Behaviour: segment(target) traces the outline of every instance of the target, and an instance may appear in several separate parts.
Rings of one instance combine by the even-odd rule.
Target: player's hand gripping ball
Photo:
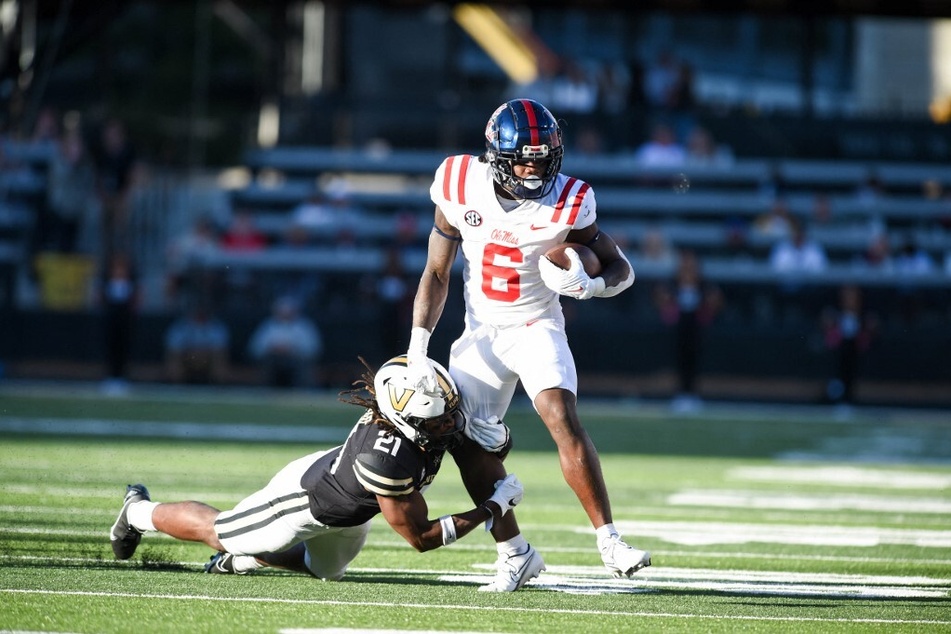
[[[545,253],[546,258],[561,269],[568,270],[571,264],[568,255],[564,252],[568,249],[573,249],[579,256],[585,271],[589,277],[595,277],[600,275],[602,268],[601,264],[597,256],[592,249],[584,245],[577,243],[563,243],[552,248]]]

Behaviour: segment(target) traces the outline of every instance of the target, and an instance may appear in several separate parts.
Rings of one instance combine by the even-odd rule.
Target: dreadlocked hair
[[[375,371],[369,365],[362,356],[357,357],[365,369],[360,378],[354,381],[351,388],[340,392],[338,400],[344,403],[358,406],[367,410],[363,418],[369,418],[368,423],[372,423],[390,430],[395,430],[394,425],[380,412],[374,388]]]

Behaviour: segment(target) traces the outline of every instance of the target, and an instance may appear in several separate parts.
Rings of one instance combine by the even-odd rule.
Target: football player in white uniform
[[[579,499],[593,526],[603,563],[614,576],[628,576],[650,564],[650,553],[625,545],[614,525],[609,499],[596,450],[581,423],[576,408],[577,378],[573,357],[568,345],[559,295],[582,300],[616,295],[634,283],[633,268],[611,237],[598,229],[594,192],[586,182],[560,173],[563,154],[562,135],[557,121],[543,105],[527,98],[505,102],[493,113],[486,126],[486,151],[482,156],[460,155],[447,157],[438,168],[429,194],[436,206],[434,226],[429,238],[427,263],[417,290],[408,356],[411,372],[420,387],[431,386],[436,376],[427,355],[429,338],[443,311],[448,292],[452,264],[461,246],[464,262],[465,330],[451,347],[449,372],[460,388],[468,423],[464,432],[487,451],[453,452],[474,501],[492,492],[481,480],[487,472],[491,483],[505,475],[503,460],[511,444],[508,427],[502,422],[519,379],[556,444],[564,477]],[[492,527],[499,554],[497,579],[484,590],[505,591],[516,590],[524,577],[545,569],[541,558],[520,533],[513,512]],[[588,277],[575,251],[568,250],[572,265],[565,271],[542,256],[552,247],[565,242],[581,243],[593,249],[604,268],[598,277]]]
[[[445,452],[473,442],[461,434],[465,422],[459,407],[460,394],[445,368],[435,363],[436,386],[421,392],[408,380],[406,357],[396,357],[383,364],[374,376],[370,370],[349,394],[348,402],[366,409],[343,445],[296,459],[278,472],[264,488],[242,500],[234,509],[224,512],[200,502],[154,503],[144,484],[128,485],[122,509],[110,532],[115,557],[124,560],[132,557],[145,531],[158,531],[181,540],[203,542],[218,552],[204,568],[209,573],[244,574],[269,565],[307,573],[324,580],[340,580],[365,543],[372,517],[381,512],[389,525],[420,552],[451,544],[484,522],[501,519],[522,497],[522,486],[513,474],[500,480],[489,497],[471,510],[430,520],[423,492],[437,474]]]

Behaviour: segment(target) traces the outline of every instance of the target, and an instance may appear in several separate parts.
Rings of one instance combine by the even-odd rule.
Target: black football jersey
[[[424,451],[394,429],[387,429],[373,423],[371,413],[367,412],[355,425],[344,444],[326,453],[309,468],[301,478],[301,487],[308,491],[311,511],[315,518],[325,525],[342,527],[361,525],[381,511],[375,495],[390,496],[406,495],[417,489],[420,493],[431,483],[439,469],[444,455],[443,451]]]

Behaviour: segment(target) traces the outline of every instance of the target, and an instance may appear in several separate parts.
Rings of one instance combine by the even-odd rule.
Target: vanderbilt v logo
[[[403,388],[398,395],[396,386],[389,382],[388,389],[391,404],[397,412],[402,412],[411,398],[415,394],[415,390]]]

